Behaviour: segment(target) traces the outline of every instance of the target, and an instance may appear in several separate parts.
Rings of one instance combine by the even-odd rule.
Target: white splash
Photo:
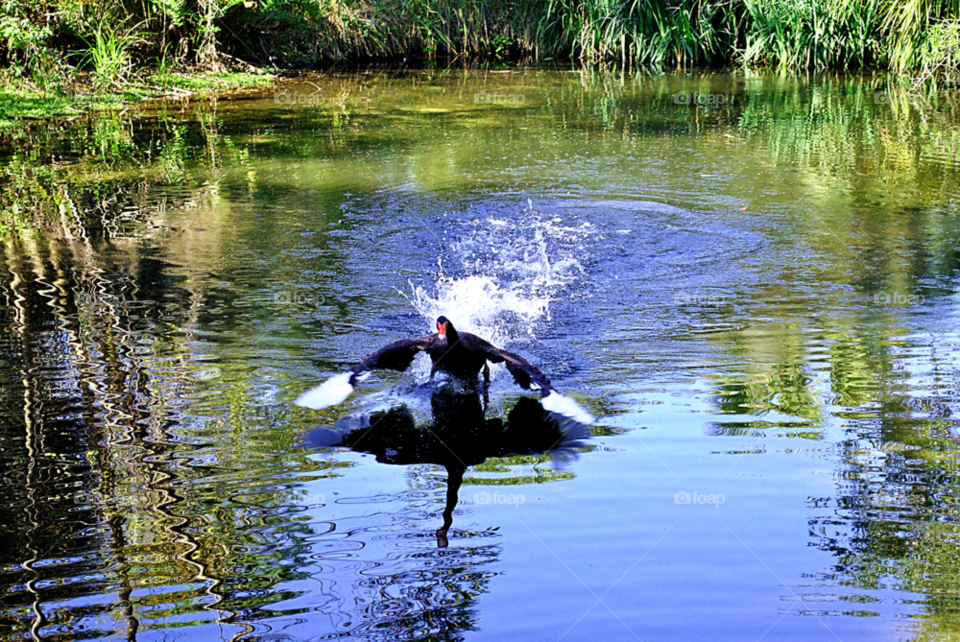
[[[565,227],[559,217],[544,217],[534,212],[532,206],[518,222],[492,218],[476,219],[468,223],[469,232],[449,246],[449,256],[439,263],[440,275],[431,291],[412,284],[411,302],[431,328],[438,315],[447,315],[457,328],[473,333],[501,346],[522,338],[533,338],[537,323],[550,317],[550,302],[585,272],[577,257],[582,256],[580,243],[595,231],[590,223]],[[457,265],[461,274],[455,277],[444,275],[444,263]]]
[[[540,402],[543,408],[547,410],[561,415],[583,424],[588,425],[593,424],[594,418],[574,400],[555,391],[551,391],[546,397],[542,398]]]
[[[349,382],[352,373],[348,372],[332,377],[320,385],[303,393],[295,400],[295,404],[300,406],[318,410],[339,404],[346,400],[352,392],[354,388]]]
[[[413,287],[412,303],[417,310],[431,325],[439,315],[448,316],[457,329],[473,333],[499,345],[518,338],[518,329],[525,329],[527,335],[532,335],[535,323],[540,319],[548,316],[549,295],[526,292],[515,286],[505,286],[495,277],[475,275],[462,278],[441,277],[435,285],[435,294],[431,296],[424,287]]]

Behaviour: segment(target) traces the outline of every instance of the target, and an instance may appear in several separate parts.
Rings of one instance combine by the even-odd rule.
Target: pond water
[[[900,91],[881,77],[736,74],[632,75],[560,70],[366,70],[285,82],[278,90],[228,100],[175,103],[34,129],[0,143],[0,297],[0,640],[322,640],[852,640],[951,639],[960,634],[960,550],[958,265],[960,261],[960,99],[948,90]],[[402,404],[420,426],[430,421],[429,364],[418,360],[407,373],[377,373],[343,405],[317,412],[292,405],[300,393],[391,341],[431,333],[437,314],[531,360],[596,417],[589,436],[541,457],[542,446],[449,449],[467,468],[442,542],[449,465],[407,445],[429,428],[386,434],[380,451],[310,439],[371,425],[371,415]],[[502,366],[494,367],[485,418],[506,424],[522,392]]]

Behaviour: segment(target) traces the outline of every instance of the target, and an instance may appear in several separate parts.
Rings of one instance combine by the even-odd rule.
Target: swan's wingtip
[[[554,412],[565,417],[586,425],[591,425],[594,420],[593,416],[584,409],[573,399],[562,395],[552,389],[548,395],[542,398],[540,402],[543,408],[551,412]]]
[[[353,391],[353,386],[350,382],[350,372],[332,377],[318,386],[304,392],[294,401],[296,405],[316,410],[322,409],[339,404],[346,400]]]

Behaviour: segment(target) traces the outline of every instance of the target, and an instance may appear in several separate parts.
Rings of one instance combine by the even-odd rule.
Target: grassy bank
[[[778,67],[797,70],[877,67],[910,73],[912,77],[955,76],[960,68],[960,0],[602,0],[206,0],[50,0],[34,4],[24,0],[4,0],[0,5],[0,85],[9,89],[0,99],[1,118],[70,112],[79,108],[64,97],[95,94],[103,106],[148,95],[200,91],[205,87],[247,84],[246,76],[226,73],[231,68],[313,67],[339,61],[430,58],[439,55],[482,57],[496,60],[569,61],[671,69],[704,66]]]
[[[0,131],[17,126],[26,120],[75,116],[90,112],[122,110],[131,104],[159,98],[182,98],[214,92],[232,91],[267,86],[273,82],[273,76],[263,73],[237,72],[214,73],[210,72],[171,72],[163,74],[144,72],[112,87],[97,87],[85,79],[76,80],[68,86],[60,86],[53,90],[40,90],[26,83],[8,80],[0,89]]]

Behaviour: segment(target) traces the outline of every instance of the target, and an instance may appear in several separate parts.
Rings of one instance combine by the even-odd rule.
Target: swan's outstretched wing
[[[548,378],[535,366],[522,357],[514,353],[495,347],[485,342],[484,350],[488,360],[494,363],[504,363],[518,385],[525,389],[540,391],[541,395],[540,403],[547,410],[588,425],[594,421],[593,417],[571,398],[563,396],[553,388]]]
[[[352,376],[349,383],[353,384],[366,373],[371,370],[380,369],[389,369],[403,372],[408,368],[417,354],[430,348],[436,339],[435,335],[416,339],[402,339],[391,343],[363,359],[352,368]]]
[[[402,339],[389,344],[358,362],[349,372],[332,377],[320,385],[305,392],[296,399],[295,404],[313,409],[321,409],[342,403],[352,392],[357,381],[365,379],[371,370],[386,369],[405,371],[418,353],[431,347],[436,338],[432,336],[416,339]]]
[[[495,347],[488,343],[483,342],[487,344],[483,348],[488,360],[493,363],[504,363],[518,385],[525,389],[539,391],[545,396],[552,388],[549,380],[543,372],[522,357],[514,353]]]

